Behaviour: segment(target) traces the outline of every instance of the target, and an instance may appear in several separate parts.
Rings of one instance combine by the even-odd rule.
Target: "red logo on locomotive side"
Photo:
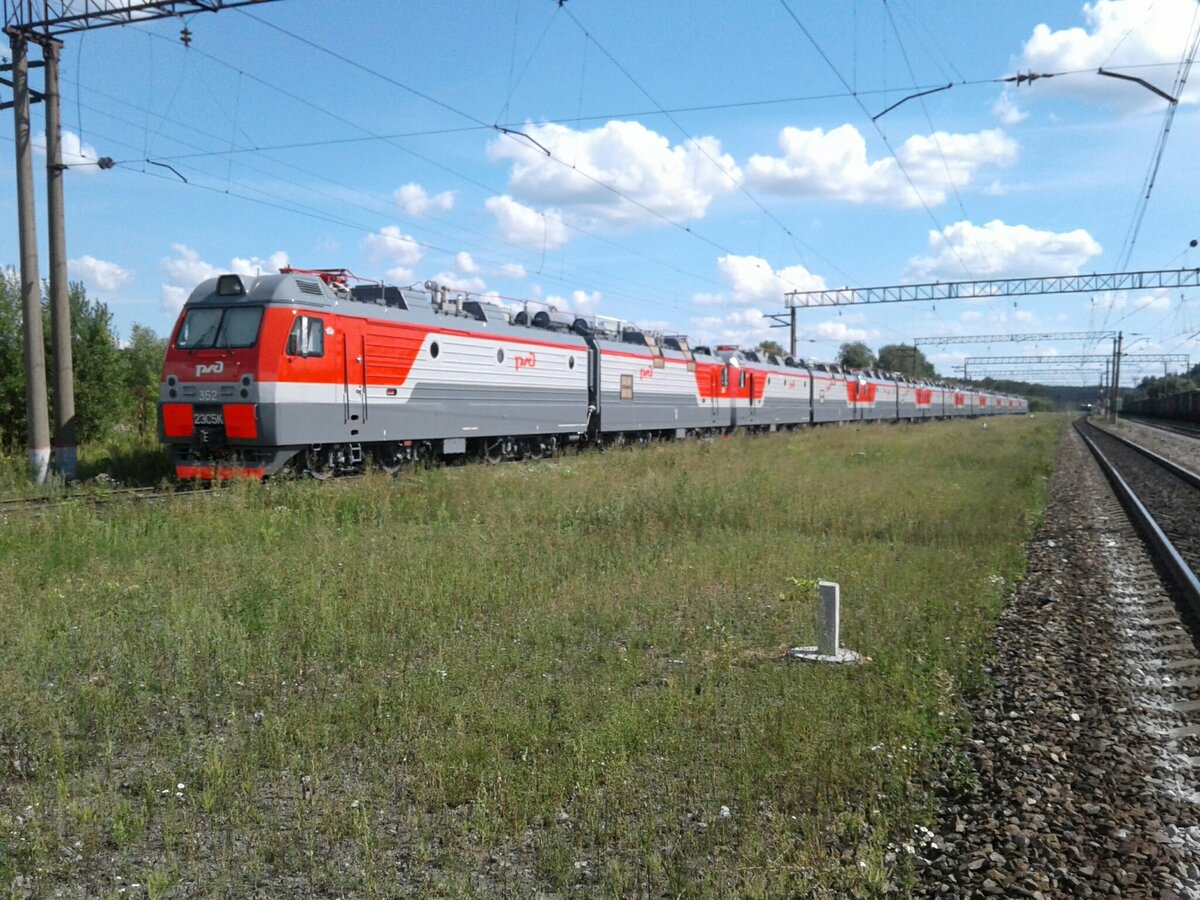
[[[527,368],[536,368],[536,353],[530,352],[526,357],[519,354],[514,354],[514,369],[517,371]]]

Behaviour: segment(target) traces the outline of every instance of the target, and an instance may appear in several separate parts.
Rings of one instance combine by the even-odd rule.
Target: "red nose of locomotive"
[[[223,275],[200,286],[188,300],[172,335],[164,363],[160,394],[160,439],[170,446],[177,477],[184,479],[260,478],[267,474],[262,460],[256,457],[255,448],[261,444],[260,392],[257,374],[259,337],[265,306],[247,302],[247,289],[239,275]]]

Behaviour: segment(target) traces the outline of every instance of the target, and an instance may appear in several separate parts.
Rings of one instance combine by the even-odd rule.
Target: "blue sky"
[[[1135,242],[1130,240],[1168,105],[1142,86],[1096,74],[1100,66],[1140,77],[1171,93],[1200,20],[1194,0],[951,3],[940,0],[685,2],[678,0],[525,0],[424,4],[379,0],[282,0],[253,7],[66,36],[62,68],[64,144],[76,154],[66,180],[70,273],[110,307],[123,337],[136,322],[166,334],[190,288],[216,271],[270,271],[279,265],[338,267],[398,284],[433,280],[506,298],[533,298],[720,343],[788,339],[763,314],[781,311],[786,290],[1200,266],[1194,178],[1200,74],[1183,91]],[[923,336],[1123,329],[1139,352],[1200,353],[1198,291],[1188,290],[806,309],[799,312],[800,355],[832,360],[843,341],[862,340],[874,348]],[[1105,345],[1039,342],[928,348],[929,356],[945,375],[966,356],[1101,353]],[[10,162],[0,169],[0,264],[18,263],[11,125],[0,129]],[[952,83],[950,87],[871,118],[910,94]],[[1029,71],[1055,76],[1013,86],[998,79]],[[106,172],[91,164],[100,155],[118,162]],[[40,172],[38,226],[46,225]]]

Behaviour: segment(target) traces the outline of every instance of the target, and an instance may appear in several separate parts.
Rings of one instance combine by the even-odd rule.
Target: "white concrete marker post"
[[[821,656],[835,656],[840,646],[839,638],[840,620],[840,584],[821,580],[818,584],[818,613],[817,617],[818,651]]]
[[[794,647],[789,650],[788,657],[794,660],[839,664],[860,664],[865,660],[858,652],[840,647],[840,585],[834,582],[818,581],[817,637],[818,645],[814,647]]]

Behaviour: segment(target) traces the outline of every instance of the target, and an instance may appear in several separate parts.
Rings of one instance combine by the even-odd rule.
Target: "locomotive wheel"
[[[333,476],[334,470],[331,450],[318,446],[307,449],[303,455],[303,469],[311,477],[317,480],[325,480]]]
[[[502,439],[485,444],[484,457],[487,462],[491,464],[497,464],[503,461],[505,457],[505,441]]]
[[[384,472],[389,475],[396,475],[408,460],[398,444],[390,443],[376,450],[374,457],[376,465]]]

